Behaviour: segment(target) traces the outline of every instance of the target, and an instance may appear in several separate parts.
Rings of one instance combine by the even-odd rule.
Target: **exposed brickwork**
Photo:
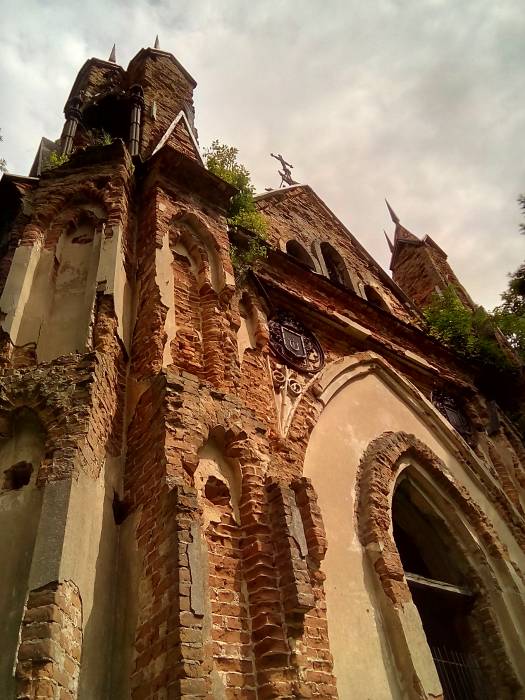
[[[397,240],[391,264],[394,280],[419,309],[423,309],[430,303],[432,295],[437,291],[443,291],[447,286],[452,285],[463,303],[471,310],[476,306],[457,278],[447,261],[447,256],[435,245],[431,239],[425,238],[421,241],[414,237],[412,241]]]
[[[205,534],[208,554],[208,595],[211,608],[211,634],[213,667],[220,677],[227,698],[257,698],[256,689],[255,670],[251,642],[251,621],[249,613],[242,548],[242,530],[235,521],[230,503],[217,507],[221,513],[220,520],[210,522]]]
[[[277,562],[285,612],[289,616],[298,613],[305,613],[315,605],[306,562],[306,558],[308,550],[302,520],[295,499],[295,493],[290,487],[270,482],[267,487],[271,509],[274,539],[277,544]]]
[[[82,604],[77,586],[71,581],[53,583],[30,592],[27,603],[22,624],[20,645],[18,651],[16,672],[17,686],[17,700],[23,700],[47,698],[55,700],[75,700],[77,692],[82,643]]]
[[[151,49],[144,49],[130,62],[127,73],[127,80],[129,84],[137,83],[143,86],[144,91],[145,107],[142,124],[141,155],[145,156],[150,155],[152,151],[180,111],[184,110],[191,122],[193,118],[193,90],[195,82],[172,55],[164,52]],[[151,117],[151,107],[156,103],[156,118]]]
[[[380,274],[380,269],[348,231],[311,189],[305,186],[275,192],[258,200],[258,207],[268,220],[268,238],[277,249],[282,248],[290,240],[295,240],[302,244],[312,257],[322,257],[313,243],[327,242],[334,246],[345,262],[354,287],[359,288],[359,283],[375,285],[387,301],[395,314],[405,321],[414,322],[414,317],[387,284],[385,277]]]

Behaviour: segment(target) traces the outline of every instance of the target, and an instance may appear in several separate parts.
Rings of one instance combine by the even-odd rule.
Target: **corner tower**
[[[393,243],[387,238],[391,254],[390,268],[393,274],[393,279],[414,303],[418,308],[422,309],[428,305],[432,296],[436,292],[441,292],[450,285],[454,287],[460,299],[464,305],[473,310],[476,306],[471,298],[459,281],[447,260],[447,255],[430,236],[426,235],[421,239],[416,236],[402,225],[399,218],[387,201],[387,207],[392,221],[395,225],[394,239]]]
[[[87,61],[79,72],[64,108],[65,121],[60,139],[56,143],[44,138],[30,173],[33,177],[40,175],[51,152],[55,151],[63,158],[80,149],[94,145],[106,144],[115,139],[120,139],[125,143],[131,156],[140,156],[144,161],[171,138],[182,150],[200,160],[194,125],[193,91],[196,86],[195,80],[173,55],[158,48],[144,48],[133,58],[126,69],[116,63],[116,52],[114,47],[108,60],[92,58]]]

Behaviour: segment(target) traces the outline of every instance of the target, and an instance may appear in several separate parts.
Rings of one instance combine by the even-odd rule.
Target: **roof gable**
[[[405,308],[403,313],[413,316],[416,311],[408,298],[391,278],[373,258],[309,185],[294,185],[258,195],[255,199],[258,209],[267,217],[269,242],[277,248],[284,250],[288,240],[295,240],[305,247],[310,254],[319,256],[319,247],[325,242],[333,246],[342,257],[350,272],[359,278],[361,286],[369,284],[385,292],[394,306]]]
[[[154,155],[168,144],[192,158],[203,165],[203,160],[195,137],[193,131],[183,110],[181,110],[166,131],[155,147],[151,155]]]

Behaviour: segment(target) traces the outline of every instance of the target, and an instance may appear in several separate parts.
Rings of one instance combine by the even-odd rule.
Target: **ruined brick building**
[[[112,61],[89,59],[78,74],[65,108],[65,123],[60,142],[43,140],[29,178],[9,174],[1,179],[0,484],[0,697],[99,700],[330,698],[357,700],[483,698],[503,700],[525,698],[525,537],[524,524],[525,450],[515,429],[494,401],[480,392],[473,369],[425,333],[420,310],[435,289],[454,283],[466,304],[472,305],[433,238],[410,234],[393,212],[392,280],[307,184],[264,193],[256,200],[268,223],[268,256],[242,286],[235,283],[229,247],[247,245],[249,231],[229,231],[226,217],[233,188],[204,168],[197,144],[192,99],[195,82],[174,56],[157,48],[140,50],[126,70]],[[42,168],[56,148],[70,159],[55,168]],[[113,138],[92,140],[102,129]]]

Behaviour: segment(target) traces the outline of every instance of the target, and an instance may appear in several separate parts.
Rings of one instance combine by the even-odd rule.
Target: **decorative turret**
[[[426,307],[429,303],[433,293],[442,291],[452,284],[464,305],[473,310],[476,306],[454,273],[447,260],[447,255],[429,235],[419,238],[402,225],[399,218],[387,200],[385,200],[390,217],[395,226],[394,239],[393,245],[385,232],[391,255],[390,269],[393,273],[393,279],[413,301],[420,308]]]
[[[168,143],[200,163],[200,158],[194,125],[193,91],[197,83],[173,55],[160,49],[158,35],[152,48],[141,49],[131,62],[126,70],[116,62],[116,45],[112,47],[108,60],[92,58],[87,61],[78,74],[64,109],[65,121],[60,140],[53,143],[48,140],[42,142],[30,174],[38,177],[45,167],[50,151],[57,151],[66,156],[83,147],[94,145],[104,145],[116,139],[122,139],[132,156],[139,156],[144,160]]]

